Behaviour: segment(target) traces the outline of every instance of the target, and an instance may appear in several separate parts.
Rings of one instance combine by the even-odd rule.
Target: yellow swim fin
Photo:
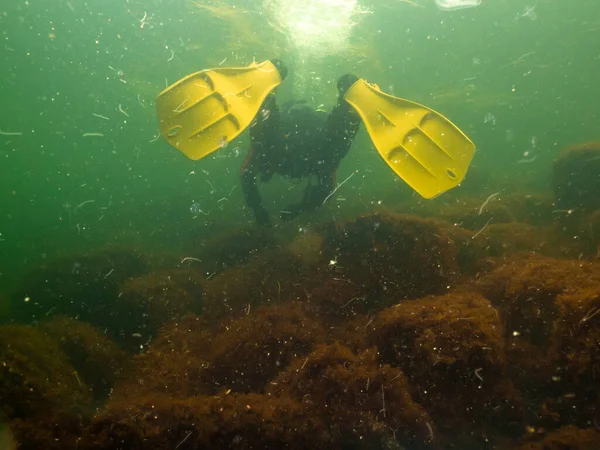
[[[444,116],[422,105],[383,93],[377,86],[360,79],[349,88],[344,98],[358,113],[364,123],[374,145],[390,168],[424,198],[432,198],[460,184],[466,174],[475,151],[475,146],[466,135]]]
[[[270,60],[262,63],[254,63],[247,67],[209,69],[192,74],[178,81],[160,93],[157,99],[157,109],[161,134],[171,145],[193,160],[198,160],[226,145],[248,127],[256,115],[267,95],[281,83],[282,78],[276,66]]]

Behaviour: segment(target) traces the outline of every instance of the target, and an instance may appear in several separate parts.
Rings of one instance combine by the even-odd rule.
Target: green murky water
[[[0,234],[2,284],[10,284],[10,277],[52,255],[117,241],[176,247],[192,235],[248,224],[252,217],[246,212],[236,176],[249,142],[245,135],[210,159],[192,163],[158,138],[154,101],[164,86],[191,72],[219,65],[240,65],[280,56],[292,69],[279,94],[282,99],[303,98],[315,106],[335,102],[335,79],[347,70],[376,83],[387,92],[425,104],[449,117],[472,138],[479,148],[470,171],[477,182],[463,188],[479,190],[518,184],[542,188],[547,184],[549,166],[558,149],[569,143],[590,140],[598,130],[597,99],[600,92],[595,75],[600,65],[597,42],[600,31],[595,0],[582,0],[570,5],[557,1],[485,1],[477,7],[455,11],[440,11],[432,0],[351,2],[308,2],[302,11],[302,2],[247,2],[135,1],[112,0],[102,1],[11,1],[0,8],[1,37],[0,58],[2,66],[0,140]],[[340,169],[340,177],[360,167],[362,174],[345,188],[345,212],[351,211],[358,198],[364,202],[404,195],[408,188],[396,179],[375,152],[363,131]],[[267,200],[275,209],[302,190],[277,180],[265,189]],[[201,224],[190,217],[188,206],[198,200],[212,216]]]
[[[435,4],[457,3],[450,0],[96,0],[10,0],[0,8],[0,341],[0,390],[0,419],[13,429],[0,427],[0,445],[14,447],[12,432],[25,448],[35,448],[48,437],[31,432],[48,429],[55,448],[91,448],[115,430],[108,417],[129,417],[118,397],[137,389],[132,405],[142,421],[154,415],[155,394],[170,385],[184,399],[200,394],[217,407],[233,389],[223,420],[251,410],[250,399],[306,415],[304,396],[279,406],[277,382],[293,384],[294,371],[338,364],[333,378],[360,387],[374,439],[386,448],[400,448],[390,421],[395,415],[392,399],[406,402],[414,388],[420,391],[404,425],[422,413],[424,418],[405,434],[425,448],[434,441],[434,429],[453,436],[451,408],[480,391],[481,405],[464,409],[491,420],[505,426],[494,441],[502,443],[573,423],[593,434],[595,408],[594,325],[599,309],[595,293],[597,265],[574,260],[597,258],[597,213],[592,209],[570,222],[571,206],[557,205],[550,189],[552,165],[561,148],[598,139],[600,84],[600,23],[597,0],[483,0],[471,8],[450,10]],[[477,151],[463,185],[430,202],[419,197],[385,165],[362,128],[339,170],[337,195],[313,213],[273,226],[275,239],[257,233],[240,188],[239,171],[249,146],[248,132],[205,159],[192,162],[160,138],[154,100],[163,89],[188,74],[217,66],[244,66],[275,57],[285,61],[291,72],[277,92],[279,102],[298,99],[328,111],[337,101],[336,80],[349,71],[396,96],[422,103],[448,117],[476,143]],[[278,177],[260,188],[272,217],[302,196],[305,184]],[[189,449],[204,437],[195,427],[174,430],[167,424],[156,442]],[[395,325],[426,342],[398,363]],[[464,394],[457,396],[437,362],[474,359],[476,366],[451,365]],[[203,435],[232,446],[252,440],[242,432],[217,429]],[[513,277],[535,287],[539,299],[519,291],[504,298],[501,284]],[[428,329],[460,342],[459,353],[431,357],[442,349]],[[435,225],[387,212],[432,215],[431,203],[446,213]],[[486,428],[477,435],[469,429],[472,418],[465,413],[464,442],[489,443]],[[494,265],[519,250],[542,253],[513,266]],[[43,423],[41,411],[59,414],[63,406],[70,411],[63,425]],[[437,299],[402,303],[406,316],[389,308],[395,301],[446,292]],[[162,417],[179,417],[180,410],[168,402],[160,404]],[[451,290],[473,281],[472,301]],[[542,400],[564,376],[553,403]],[[571,297],[559,297],[553,286],[554,277]],[[171,340],[183,343],[171,362]],[[368,368],[351,376],[344,371],[350,366]],[[418,383],[431,375],[433,392]],[[563,266],[543,258],[569,257]],[[404,383],[393,398],[392,381]],[[546,407],[560,419],[541,417]],[[281,351],[282,360],[274,364],[270,355]],[[153,341],[166,323],[165,339]],[[260,307],[285,300],[271,311]],[[575,414],[567,403],[581,401]],[[529,303],[510,306],[515,297]],[[335,340],[348,347],[326,347]],[[376,358],[367,345],[380,348]],[[382,213],[355,220],[359,214]],[[347,385],[336,398],[346,398]]]

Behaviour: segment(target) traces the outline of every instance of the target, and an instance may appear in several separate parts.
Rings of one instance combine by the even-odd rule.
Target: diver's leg
[[[294,219],[299,215],[306,212],[315,210],[324,203],[327,198],[335,188],[335,170],[319,174],[317,177],[317,181],[314,185],[309,177],[308,183],[305,189],[302,201],[297,204],[289,205],[285,210],[281,212],[280,218],[285,221]]]
[[[262,204],[262,199],[258,187],[258,182],[257,178],[258,174],[257,161],[256,154],[253,147],[251,147],[245,160],[240,170],[241,182],[245,200],[249,208],[253,211],[256,221],[259,226],[268,225],[270,221],[268,213]]]

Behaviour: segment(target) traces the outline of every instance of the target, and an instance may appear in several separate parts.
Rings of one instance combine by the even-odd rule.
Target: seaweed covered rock
[[[585,212],[578,214],[575,213],[563,215],[560,221],[561,229],[561,233],[564,242],[563,248],[568,249],[571,255],[578,258],[585,257],[589,259],[596,260],[600,260],[600,209],[592,212]]]
[[[322,235],[318,233],[309,231],[305,231],[296,236],[286,247],[287,250],[306,265],[311,266],[319,265],[324,260],[323,251],[323,243],[324,239]]]
[[[473,292],[455,292],[446,295],[404,302],[382,311],[368,326],[368,340],[379,349],[381,362],[400,368],[421,394],[419,400],[436,422],[442,433],[465,445],[482,445],[484,434],[494,435],[498,430],[509,435],[520,432],[522,428],[522,415],[520,398],[507,375],[501,324],[497,313],[488,300]]]
[[[539,404],[546,398],[542,407],[543,423],[548,426],[554,426],[565,421],[584,424],[593,417],[594,411],[600,406],[598,396],[594,389],[597,369],[600,365],[600,355],[596,344],[600,339],[600,323],[595,313],[600,307],[600,264],[574,260],[566,260],[530,255],[515,258],[480,280],[479,287],[498,309],[503,319],[505,336],[507,340],[506,350],[511,374],[522,391],[528,398]]]
[[[208,273],[219,273],[228,268],[242,265],[247,263],[265,250],[275,247],[275,241],[274,236],[268,229],[256,228],[250,228],[227,233],[217,236],[211,236],[210,240],[203,241],[199,250],[199,256],[203,269]]]
[[[363,216],[347,222],[332,225],[325,230],[324,254],[331,259],[338,278],[343,278],[359,286],[363,294],[368,295],[373,299],[386,299],[383,304],[405,298],[417,298],[425,295],[443,292],[452,278],[458,274],[457,250],[442,226],[433,221],[389,213]]]
[[[36,450],[40,449],[49,450],[79,450],[78,443],[81,439],[81,435],[87,423],[87,418],[64,411],[49,410],[44,413],[29,419],[15,419],[10,423],[10,427],[14,434],[18,446],[13,448],[6,449],[1,446],[2,450]]]
[[[404,445],[424,445],[436,441],[431,420],[425,409],[412,398],[412,389],[401,370],[385,365],[378,365],[376,349],[369,349],[357,355],[348,348],[338,344],[317,346],[305,359],[299,358],[269,385],[268,393],[278,398],[289,397],[302,404],[305,414],[314,422],[321,422],[323,428],[330,428],[330,435],[334,442],[359,441],[367,434],[381,433],[383,439],[388,429],[393,430],[394,438]]]
[[[185,399],[175,399],[162,395],[157,395],[127,404],[112,404],[96,418],[86,430],[77,448],[84,450],[98,450],[110,448],[155,449],[224,449],[228,448],[341,450],[357,448],[381,448],[377,439],[382,434],[393,434],[389,429],[379,428],[375,436],[362,424],[352,435],[363,437],[360,444],[346,441],[338,429],[336,417],[328,413],[325,405],[321,405],[320,415],[314,415],[314,410],[295,400],[285,397],[277,397],[261,394],[224,394],[217,396],[198,396]],[[348,405],[346,416],[351,416],[354,405]]]
[[[476,197],[467,197],[463,195],[452,197],[442,196],[433,200],[418,201],[412,200],[401,205],[402,210],[411,212],[421,217],[437,218],[458,226],[472,230],[479,230],[491,219],[491,223],[500,224],[519,222],[534,225],[545,225],[554,218],[553,212],[557,208],[551,195],[545,194],[498,191],[488,194],[480,194]]]
[[[579,230],[578,235],[582,248],[582,252],[587,255],[596,260],[600,260],[600,210],[598,210],[585,216],[581,223]]]
[[[184,399],[174,399],[163,394],[155,395],[126,403],[111,403],[88,427],[78,447],[83,450],[97,450],[111,448],[187,449],[236,448],[290,448],[291,443],[297,448],[326,448],[317,446],[318,438],[302,429],[310,427],[297,418],[299,407],[292,402],[256,394],[234,394],[218,396],[196,396]],[[298,426],[290,429],[283,423]]]
[[[264,252],[243,266],[229,268],[208,280],[205,284],[205,289],[207,296],[203,304],[203,315],[215,319],[228,315],[244,313],[248,308],[256,308],[262,305],[273,304],[290,299],[306,298],[306,286],[311,284],[311,273],[301,259],[285,249],[278,249]]]
[[[551,330],[548,360],[552,362],[554,372],[553,379],[554,383],[544,406],[546,418],[554,414],[549,424],[566,423],[574,423],[583,426],[598,420],[600,408],[600,394],[597,388],[600,371],[600,284],[581,289],[575,293],[559,294],[556,299],[557,317]]]
[[[128,403],[137,399],[164,395],[174,398],[183,398],[203,394],[208,394],[213,391],[203,382],[204,372],[210,365],[210,350],[212,338],[207,322],[194,315],[188,315],[182,320],[170,323],[161,328],[159,335],[154,339],[146,350],[134,357],[132,366],[128,377],[120,381],[113,390],[111,397],[111,403]]]
[[[445,204],[440,206],[435,216],[450,223],[455,224],[460,227],[472,230],[479,230],[490,221],[499,224],[515,222],[516,218],[510,209],[505,203],[503,194],[497,192],[487,198],[464,200],[458,203]]]
[[[240,317],[224,321],[217,325],[210,325],[204,320],[195,316],[189,316],[182,320],[165,326],[157,339],[153,342],[145,353],[137,356],[132,371],[135,375],[121,383],[114,391],[113,399],[128,399],[151,396],[155,393],[163,393],[177,398],[213,394],[225,390],[241,392],[261,391],[280,371],[285,369],[293,359],[298,358],[310,352],[314,344],[325,339],[319,324],[308,318],[300,306],[288,303],[284,306],[275,306],[258,309]]]
[[[129,324],[129,318],[119,310],[118,296],[120,284],[128,278],[138,276],[147,271],[147,264],[139,254],[124,250],[108,250],[78,255],[61,257],[50,261],[29,273],[25,274],[21,285],[12,296],[12,314],[17,320],[26,322],[39,321],[54,314],[59,314],[83,320],[99,327],[108,329],[113,335],[118,336]]]
[[[205,374],[206,381],[216,389],[227,387],[239,392],[259,391],[293,360],[301,357],[310,352],[314,344],[325,340],[324,332],[314,318],[307,316],[302,306],[288,302],[284,305],[265,307],[235,320],[226,322],[217,328],[211,346],[211,363]]]
[[[128,355],[114,342],[87,323],[75,320],[62,316],[56,316],[40,324],[39,329],[49,338],[58,343],[60,349],[76,372],[77,378],[91,390],[94,400],[98,402],[106,398],[116,381],[123,377],[128,365]]]
[[[517,335],[522,339],[526,339],[535,345],[545,347],[549,345],[550,332],[557,315],[556,299],[558,295],[571,294],[586,286],[594,286],[600,283],[600,265],[583,261],[556,259],[532,254],[524,257],[513,258],[490,274],[479,280],[477,286],[499,309],[503,317],[506,336]]]
[[[90,407],[91,403],[91,396],[88,388],[62,351],[58,342],[47,337],[41,330],[29,326],[9,325],[0,328],[0,407],[2,414],[10,419],[31,417],[44,414],[48,411],[63,410],[78,413]]]
[[[512,193],[503,194],[501,198],[502,203],[506,205],[517,222],[538,226],[545,226],[555,218],[553,212],[556,208],[552,195],[548,193],[541,194],[537,193],[530,193],[524,194],[516,192]]]
[[[425,411],[411,398],[406,381],[399,370],[388,366],[378,367],[374,350],[358,356],[339,345],[318,347],[308,358],[298,357],[286,371],[270,383],[268,392],[240,394],[223,389],[216,396],[199,395],[177,398],[158,392],[126,400],[114,398],[86,430],[79,444],[79,449],[126,448],[290,448],[333,449],[353,448],[351,441],[374,445],[393,436],[395,441],[425,445],[429,438],[434,438],[430,420]]]
[[[566,148],[561,152],[554,162],[552,178],[552,186],[558,208],[570,210],[591,210],[600,209],[600,140]]]
[[[332,324],[335,319],[342,319],[351,317],[357,314],[364,314],[373,309],[378,308],[377,298],[364,293],[360,286],[349,282],[342,278],[338,278],[337,274],[334,272],[326,276],[322,274],[317,278],[321,281],[311,289],[307,301],[313,312],[328,320]]]
[[[93,406],[90,387],[62,351],[58,342],[37,328],[18,325],[0,326],[0,420],[8,422],[21,449],[36,449],[41,448],[53,450],[75,448],[75,443],[83,428],[82,417],[92,412]]]
[[[140,339],[145,339],[155,333],[160,326],[170,321],[181,319],[185,314],[201,312],[204,298],[204,278],[199,271],[191,269],[174,269],[155,272],[135,278],[130,278],[123,283],[119,297],[120,310],[129,312],[130,330],[129,335],[123,337],[132,344],[140,344]]]
[[[554,239],[552,230],[528,224],[516,222],[501,224],[492,224],[472,239],[480,246],[487,256],[492,257],[504,256],[526,251],[534,251],[540,253],[551,251],[551,245]]]
[[[600,442],[600,432],[594,428],[581,429],[571,425],[563,427],[538,439],[530,438],[532,442],[528,442],[518,447],[518,450],[597,450]]]

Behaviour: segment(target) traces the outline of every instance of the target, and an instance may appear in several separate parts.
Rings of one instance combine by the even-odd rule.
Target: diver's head
[[[348,73],[343,75],[339,78],[337,83],[337,87],[340,97],[343,97],[349,88],[360,79],[352,74]]]
[[[277,59],[272,59],[271,62],[277,69],[280,75],[282,82],[287,77],[288,71],[287,67],[281,60]]]

